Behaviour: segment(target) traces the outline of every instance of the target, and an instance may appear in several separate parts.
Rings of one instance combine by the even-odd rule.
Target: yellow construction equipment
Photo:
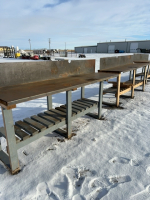
[[[20,57],[20,53],[15,53],[15,58],[16,58]]]

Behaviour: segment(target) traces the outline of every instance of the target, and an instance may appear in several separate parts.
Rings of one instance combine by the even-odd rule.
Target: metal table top
[[[143,60],[141,61],[132,61],[135,63],[150,63],[150,59],[149,61],[147,60]]]
[[[147,63],[141,62],[137,63],[135,63],[124,65],[119,66],[111,68],[109,68],[103,69],[98,71],[103,72],[111,72],[109,73],[114,72],[118,73],[131,71],[145,66],[146,64],[147,66]]]
[[[90,84],[98,82],[115,77],[116,77],[116,74],[107,72],[107,73],[101,72],[103,73],[95,73],[79,75],[71,76],[64,78],[53,79],[44,81],[22,84],[12,86],[2,87],[0,89],[0,103],[5,105],[6,106],[12,105],[23,102],[42,97],[61,92],[70,90]]]

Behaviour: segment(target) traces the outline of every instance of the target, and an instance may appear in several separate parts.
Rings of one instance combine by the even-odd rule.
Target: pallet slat
[[[59,120],[55,118],[49,116],[43,113],[39,113],[38,116],[40,116],[40,117],[45,119],[53,123],[53,124],[57,124],[62,120]]]
[[[62,136],[67,137],[67,132],[59,128],[54,131],[54,132]]]
[[[82,105],[86,105],[91,107],[95,104],[93,103],[92,103],[85,101],[81,99],[79,99],[76,101],[84,104]]]
[[[31,120],[32,119],[42,124],[48,128],[53,126],[53,123],[46,120],[38,116],[34,115],[35,116],[31,116]]]
[[[80,113],[80,111],[72,107],[72,112],[73,110],[76,114]],[[61,105],[63,106],[59,106],[66,109],[66,105]]]
[[[25,132],[21,130],[21,128],[15,125],[14,124],[15,134],[20,138],[22,139],[20,140],[25,140],[29,138],[31,136],[29,135]]]
[[[63,112],[55,109],[51,109],[49,110],[55,113],[56,113],[61,116],[66,117],[66,113]]]
[[[108,88],[104,90],[103,89],[103,94],[110,93],[116,93],[117,92],[117,88]]]
[[[34,127],[40,131],[41,133],[41,131],[46,129],[46,126],[43,125],[37,122],[36,121],[29,118],[25,118],[23,121],[28,124]]]
[[[54,108],[57,110],[59,110],[65,113],[67,112],[67,109],[65,108],[59,107]],[[73,110],[72,112],[72,116],[76,115],[76,114]]]
[[[74,108],[80,111],[81,112],[87,109],[83,108],[82,108],[77,105],[73,104],[72,103],[72,108]]]
[[[144,76],[146,74],[142,73],[139,73],[135,75],[135,77]]]
[[[93,100],[84,98],[82,98],[83,100],[95,103],[96,104],[98,104],[98,101]]]
[[[65,119],[66,118],[59,115],[56,113],[49,111],[48,111],[43,112],[47,115],[57,119],[61,121],[64,121]]]
[[[92,105],[85,103],[82,101],[78,100],[73,102],[78,103],[85,106],[89,108],[93,106]]]
[[[80,107],[85,110],[89,108],[88,107],[84,105],[79,103],[80,102],[72,102],[72,106],[73,105]]]
[[[80,99],[83,101],[86,103],[87,103],[93,106],[96,105],[98,105],[98,102],[94,101],[96,102],[90,101],[88,101],[84,99]]]
[[[0,127],[0,132],[3,137],[6,138],[5,134],[5,130],[4,127]],[[20,139],[19,138],[15,136],[16,140],[16,143],[20,142]]]
[[[38,133],[39,131],[27,124],[28,123],[22,122],[21,120],[16,122],[15,121],[15,125],[20,127],[20,128],[25,130],[27,132],[33,136],[34,135]]]

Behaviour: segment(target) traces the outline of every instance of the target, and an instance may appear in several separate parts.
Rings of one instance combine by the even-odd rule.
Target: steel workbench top
[[[108,73],[101,72],[103,73],[96,73],[77,75],[71,76],[63,78],[54,79],[36,82],[31,83],[27,83],[18,85],[2,87],[0,89],[0,103],[6,106],[13,105],[23,102],[42,97],[50,95],[61,92],[70,90],[91,84],[115,77],[116,77],[116,74],[112,73]]]
[[[139,68],[143,67],[148,64],[146,63],[148,62],[142,62],[144,61],[136,63],[135,63],[124,65],[119,66],[111,68],[109,68],[103,69],[98,71],[101,72],[111,72],[109,73],[114,72],[118,73],[125,72],[126,72],[138,69]]]

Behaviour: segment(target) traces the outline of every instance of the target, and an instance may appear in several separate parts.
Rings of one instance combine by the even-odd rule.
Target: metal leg
[[[50,96],[47,96],[47,108],[49,111],[52,107],[52,95],[48,95]]]
[[[142,88],[143,92],[145,89],[145,84],[147,75],[146,70],[147,66],[145,66],[144,69],[144,75]]]
[[[1,145],[1,137],[0,140],[0,152],[2,150]]]
[[[144,68],[142,68],[142,73],[144,73]],[[141,79],[142,81],[142,77],[141,75]]]
[[[99,82],[99,96],[98,109],[98,119],[100,119],[102,115],[102,107],[103,93],[103,81],[101,82]]]
[[[130,71],[129,76],[129,80],[131,80],[132,75],[132,71]]]
[[[2,108],[3,120],[4,122],[5,134],[7,142],[9,158],[10,167],[11,169],[11,173],[14,174],[18,172],[19,170],[20,172],[19,162],[17,152],[16,140],[15,135],[13,119],[12,114],[12,110],[7,110],[4,108]],[[6,165],[8,164],[6,163],[5,163]],[[3,160],[5,160],[4,158]]]
[[[120,73],[117,77],[117,91],[116,102],[116,106],[119,107],[119,103],[120,91],[120,83],[121,79],[121,75]]]
[[[149,65],[148,65],[146,74],[146,78],[145,82],[147,85],[147,81],[149,73]]]
[[[72,125],[71,121],[72,111],[72,95],[71,91],[66,91],[66,98],[67,112],[66,120],[67,124],[67,138],[70,138],[72,134]]]
[[[134,98],[134,92],[135,80],[135,70],[133,70],[133,74],[132,83],[131,96],[131,98]]]
[[[85,86],[81,87],[81,99],[85,97],[85,87],[83,87]]]

